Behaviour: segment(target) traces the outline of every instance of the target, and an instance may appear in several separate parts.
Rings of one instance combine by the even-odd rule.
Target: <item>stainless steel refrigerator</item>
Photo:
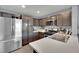
[[[22,42],[23,46],[27,44],[32,41],[34,33],[33,35],[33,19],[29,18],[25,18],[27,19],[23,19],[22,24]]]
[[[2,17],[0,17],[0,53],[7,53],[22,47],[22,29],[21,31],[22,27],[22,20],[10,18]]]

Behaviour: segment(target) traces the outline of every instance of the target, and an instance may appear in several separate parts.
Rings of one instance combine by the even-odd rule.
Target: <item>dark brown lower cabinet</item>
[[[22,46],[24,46],[28,44],[28,38],[22,38]]]
[[[44,33],[40,32],[38,32],[36,36],[26,38],[22,38],[22,46],[24,46],[31,42],[38,40],[44,37]]]

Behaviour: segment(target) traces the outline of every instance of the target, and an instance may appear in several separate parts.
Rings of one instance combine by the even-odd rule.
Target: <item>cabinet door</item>
[[[41,26],[45,26],[46,24],[46,19],[42,19],[41,18],[40,23]]]
[[[39,25],[42,26],[43,26],[43,22],[42,18],[39,22]]]
[[[63,26],[67,26],[71,25],[71,21],[70,12],[67,12],[63,13],[62,17],[63,15]]]
[[[33,21],[33,25],[36,26],[40,25],[39,24],[39,23],[38,19],[34,19]]]
[[[60,14],[58,15],[57,16],[57,26],[62,26],[63,24],[62,22],[63,18],[62,20],[62,15]]]
[[[36,23],[34,18],[33,20],[33,24],[35,27],[35,23]]]

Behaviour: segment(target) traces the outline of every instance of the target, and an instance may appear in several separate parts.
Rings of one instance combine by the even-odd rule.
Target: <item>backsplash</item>
[[[37,26],[33,26],[34,30],[43,29],[49,30],[56,29],[65,28],[67,30],[72,31],[72,27],[70,26],[43,26],[45,27]]]

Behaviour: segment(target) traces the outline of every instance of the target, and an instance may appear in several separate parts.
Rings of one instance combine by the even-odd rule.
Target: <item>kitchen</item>
[[[11,18],[9,19],[14,19],[15,21],[12,20],[13,23],[14,21],[14,25],[12,22],[13,25],[10,26],[11,27],[10,30],[6,30],[12,32],[9,35],[15,36],[12,38],[15,42],[16,40],[16,44],[14,43],[12,44],[11,43],[6,46],[7,50],[6,48],[5,51],[0,51],[3,52],[14,52],[20,49],[22,49],[22,47],[29,45],[33,50],[34,48],[34,51],[43,53],[43,52],[45,53],[47,51],[47,52],[51,53],[49,52],[57,52],[55,51],[62,52],[70,52],[75,51],[75,52],[79,51],[75,49],[73,50],[70,49],[73,48],[69,46],[70,42],[68,45],[68,43],[71,39],[73,37],[72,34],[73,34],[72,30],[74,30],[71,28],[75,28],[72,25],[72,20],[73,22],[72,17],[73,16],[72,13],[73,13],[72,10],[72,6],[66,6],[62,5],[64,6],[58,5],[60,6],[56,5],[58,6],[55,5],[53,8],[51,4],[49,7],[49,5],[44,6],[36,5],[38,6],[30,5],[32,6],[28,5],[27,6],[26,8],[23,4],[22,8],[20,8],[21,6],[18,7],[17,5],[11,9],[12,6],[8,6],[8,5],[6,6],[2,5],[4,6],[0,6],[1,8],[1,18],[5,17],[5,19],[7,19],[6,17]],[[13,48],[11,49],[10,50],[7,48],[11,48],[7,46],[11,44],[12,45],[14,46],[13,47],[15,46],[14,50]],[[50,45],[52,45],[50,44],[57,46],[57,47],[54,48],[56,49],[52,48],[54,49],[53,51]],[[48,47],[45,47],[46,48],[47,48],[50,47],[48,48],[50,49],[46,49],[46,50],[45,49],[41,50],[45,46],[47,45]],[[61,44],[63,49],[61,49],[61,47],[59,47],[59,45],[61,46]],[[59,48],[59,49],[61,50],[56,50],[56,51],[54,50]],[[33,11],[34,11],[36,10],[36,11],[34,14]],[[49,10],[50,12],[52,14],[49,14]],[[40,13],[44,12],[44,14],[42,14]],[[66,50],[64,49],[68,48],[68,50]],[[12,12],[13,10],[14,10],[16,11]],[[8,23],[9,26],[11,24]],[[6,23],[6,26],[3,27],[6,27],[7,25]],[[10,11],[8,10],[12,10],[12,11]],[[5,33],[7,34],[9,32]],[[45,42],[47,43],[43,44]],[[46,14],[47,11],[47,16]],[[2,45],[1,42],[0,44]],[[24,8],[24,12],[23,10]],[[46,8],[46,12],[45,10]],[[5,37],[6,38],[6,34]],[[9,37],[8,39],[10,39]],[[43,45],[44,45],[43,47],[42,45]],[[44,50],[45,50],[44,52],[43,50]],[[52,8],[52,11],[51,9]],[[28,14],[25,14],[26,13]],[[29,16],[30,15],[32,16]],[[47,42],[48,41],[48,44]],[[40,46],[42,47],[39,47]],[[49,50],[51,51],[48,51]]]

